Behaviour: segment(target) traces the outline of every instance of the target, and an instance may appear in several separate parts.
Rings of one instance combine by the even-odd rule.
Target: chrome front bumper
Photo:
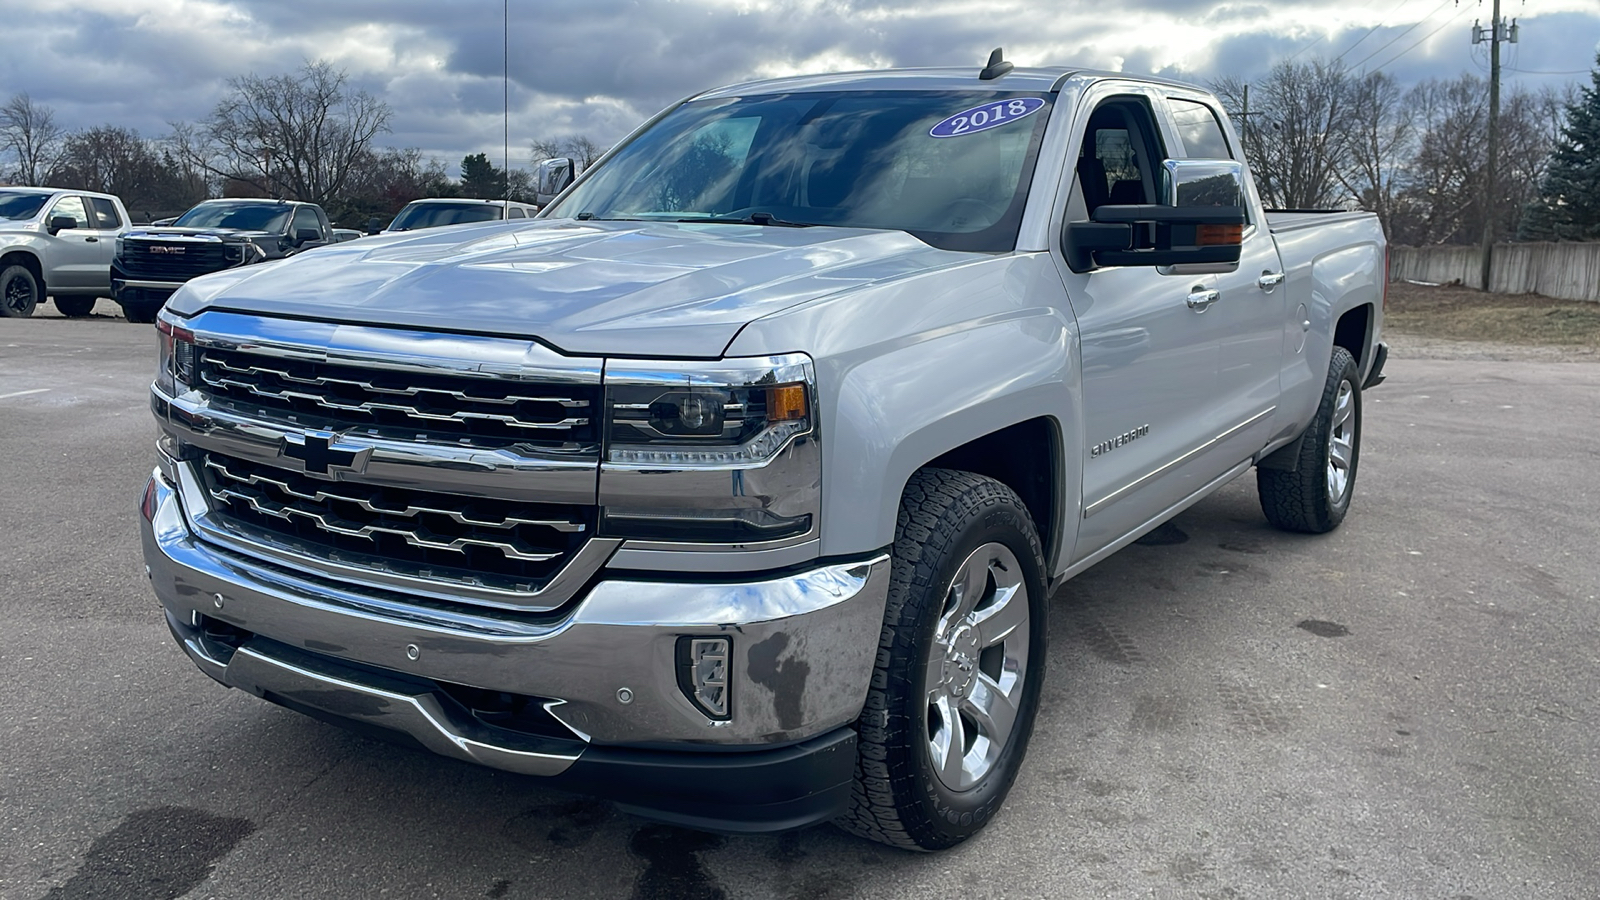
[[[594,745],[621,745],[681,749],[707,744],[732,749],[791,744],[817,737],[856,720],[862,708],[876,650],[890,573],[887,555],[755,580],[705,583],[600,576],[570,604],[550,614],[519,614],[395,595],[383,595],[206,544],[192,530],[178,495],[159,470],[152,477],[141,530],[150,579],[177,639],[200,668],[220,682],[307,711],[401,732],[438,753],[503,769],[537,775],[558,775]],[[731,718],[713,721],[693,704],[678,683],[679,637],[731,636]],[[485,727],[444,694],[438,683],[539,698],[550,715],[572,733],[560,739]],[[247,637],[241,645],[222,653],[203,636],[206,622],[221,622]]]

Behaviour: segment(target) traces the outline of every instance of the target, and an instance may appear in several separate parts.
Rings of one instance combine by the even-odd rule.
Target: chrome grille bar
[[[326,376],[303,376],[288,370],[261,365],[236,366],[224,358],[211,358],[210,362],[220,370],[245,375],[271,374],[289,382],[322,386],[336,384],[354,387],[373,393],[412,396],[424,393],[445,395],[461,401],[490,404],[511,405],[522,402],[559,404],[568,408],[583,408],[589,406],[588,402],[565,397],[509,395],[502,397],[473,395],[463,391],[424,386],[390,387],[367,381]]]
[[[576,426],[588,425],[588,417],[570,417],[554,422],[529,422],[512,415],[487,413],[459,410],[444,414],[425,411],[420,408],[403,404],[370,401],[357,403],[342,402],[327,395],[286,389],[274,390],[253,382],[204,374],[203,379],[208,386],[239,389],[258,396],[282,400],[305,400],[325,409],[365,413],[377,410],[391,410],[416,419],[441,422],[460,422],[475,420],[503,423],[509,427],[538,430],[569,430]],[[572,406],[588,406],[580,401],[571,401]],[[311,382],[301,379],[292,379],[306,384]]]
[[[281,519],[302,517],[312,520],[323,530],[335,534],[372,539],[375,535],[384,533],[397,535],[413,546],[428,549],[446,550],[462,553],[469,547],[495,548],[508,558],[534,562],[544,562],[562,556],[560,552],[537,552],[515,541],[496,541],[468,538],[458,538],[447,540],[432,538],[425,532],[373,524],[362,525],[339,519],[327,513],[294,505],[275,502],[261,495],[248,493],[231,488],[223,487],[209,490],[213,499],[224,502],[240,500],[259,513]]]
[[[398,507],[382,506],[365,497],[353,496],[319,488],[309,493],[295,489],[287,479],[276,479],[254,471],[240,476],[215,456],[206,458],[205,467],[228,479],[247,485],[267,484],[277,488],[285,494],[300,499],[317,503],[333,500],[340,500],[356,504],[368,512],[413,518],[422,513],[430,513],[447,516],[462,524],[499,528],[521,525],[542,526],[562,532],[581,532],[587,527],[581,522],[555,519],[534,519],[507,515],[496,521],[472,517],[462,510],[408,504]]]

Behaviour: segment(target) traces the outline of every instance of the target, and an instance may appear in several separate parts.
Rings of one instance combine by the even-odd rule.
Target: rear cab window
[[[114,203],[108,198],[89,198],[90,204],[90,211],[94,220],[94,227],[101,230],[114,230],[121,227],[122,221]]]

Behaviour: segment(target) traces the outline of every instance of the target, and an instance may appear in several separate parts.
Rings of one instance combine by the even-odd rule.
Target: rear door
[[[1282,287],[1283,271],[1275,244],[1253,192],[1247,187],[1245,206],[1248,215],[1239,264],[1235,270],[1204,277],[1205,289],[1216,291],[1216,299],[1203,311],[1209,330],[1218,337],[1218,382],[1209,403],[1215,412],[1219,441],[1216,449],[1226,466],[1253,455],[1271,440],[1280,388],[1286,288]],[[1168,91],[1167,100],[1172,135],[1171,156],[1200,159],[1243,159],[1236,145],[1227,138],[1220,117],[1209,96],[1195,92]]]
[[[86,197],[85,201],[93,231],[99,240],[93,244],[98,247],[98,265],[97,278],[93,286],[102,292],[100,296],[110,296],[110,267],[115,251],[116,237],[123,232],[125,224],[115,202],[108,198]]]

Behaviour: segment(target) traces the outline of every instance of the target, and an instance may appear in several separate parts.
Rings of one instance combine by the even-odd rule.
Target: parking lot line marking
[[[50,390],[46,388],[18,391],[5,394],[0,394],[0,400],[46,392]]]

